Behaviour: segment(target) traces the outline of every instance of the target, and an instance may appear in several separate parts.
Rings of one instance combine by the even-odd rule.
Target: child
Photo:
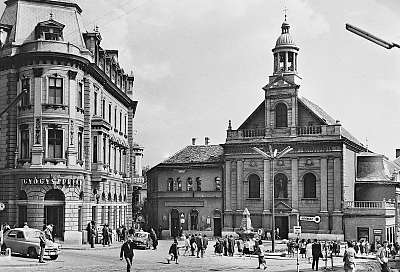
[[[261,263],[264,267],[264,271],[267,268],[266,261],[264,258],[264,247],[261,240],[260,241],[259,239],[257,249],[256,247],[255,251],[258,256],[259,265],[258,263],[258,269],[260,269]],[[257,241],[256,242],[257,244]]]
[[[172,259],[173,258],[168,258],[167,260],[169,264],[170,262],[170,260],[175,260],[176,264],[178,264],[178,243],[176,238],[174,238],[174,241],[172,245],[170,246],[169,253],[170,256],[174,258]]]

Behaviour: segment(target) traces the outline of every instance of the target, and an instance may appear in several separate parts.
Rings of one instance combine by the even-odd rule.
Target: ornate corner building
[[[81,21],[82,10],[74,0],[8,0],[0,22],[0,109],[6,108],[21,92],[25,92],[18,104],[1,117],[0,174],[0,201],[5,202],[6,209],[0,212],[0,222],[19,225],[26,221],[29,226],[41,229],[44,224],[55,224],[55,236],[68,242],[80,242],[87,223],[92,219],[100,225],[108,223],[114,230],[121,225],[130,225],[132,217],[132,195],[136,188],[142,186],[141,165],[143,149],[134,142],[134,118],[137,104],[134,94],[134,78],[132,73],[128,74],[119,66],[118,51],[103,49],[100,45],[102,38],[98,30],[83,33]]]

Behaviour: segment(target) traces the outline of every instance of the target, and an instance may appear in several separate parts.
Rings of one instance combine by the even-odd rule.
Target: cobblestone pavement
[[[253,258],[236,256],[231,257],[217,256],[213,253],[212,242],[206,253],[204,258],[199,258],[188,256],[180,256],[178,264],[172,263],[167,265],[166,258],[171,241],[161,241],[157,250],[135,250],[136,255],[133,271],[260,271],[257,268],[257,258]],[[50,271],[71,272],[69,271],[89,272],[126,271],[126,266],[125,261],[119,261],[119,248],[112,248],[108,249],[72,250],[64,250],[58,260],[54,261],[48,260],[46,264],[38,265],[36,260],[31,260],[30,263],[25,263],[24,266],[19,265],[13,266],[0,266],[0,271],[8,272],[31,271]],[[296,259],[292,258],[275,258],[273,259],[267,259],[268,269],[265,271],[281,271],[283,272],[296,271]],[[300,261],[300,271],[311,271],[311,266],[304,259]],[[343,271],[342,266],[341,258],[335,258],[334,262],[336,266],[335,271]],[[324,268],[324,263],[320,261],[320,267]]]

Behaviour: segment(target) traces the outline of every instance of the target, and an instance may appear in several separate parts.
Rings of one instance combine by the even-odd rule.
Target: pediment
[[[290,81],[284,77],[282,76],[278,76],[271,82],[264,87],[262,88],[265,90],[269,89],[282,88],[296,88],[300,86],[296,84],[295,83]]]
[[[291,206],[286,203],[282,201],[279,201],[275,203],[275,210],[284,211],[291,211],[293,210]]]
[[[38,27],[52,27],[62,29],[66,26],[65,25],[58,22],[52,19],[38,23]]]

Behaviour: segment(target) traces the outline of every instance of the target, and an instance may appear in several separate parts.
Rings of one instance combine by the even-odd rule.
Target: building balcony
[[[265,129],[263,128],[252,129],[230,130],[227,131],[227,142],[235,140],[250,140],[263,138],[267,138],[281,134],[286,136],[309,137],[337,136],[339,136],[341,132],[340,128],[341,128],[340,124],[336,125],[332,125],[310,126],[287,128],[283,132],[282,128]]]
[[[358,215],[362,216],[369,215],[374,216],[372,215],[385,216],[394,216],[395,214],[395,203],[388,201],[384,200],[382,201],[348,201],[344,202],[344,213],[350,215]]]
[[[108,131],[112,130],[111,129],[111,126],[109,122],[108,122],[103,118],[100,116],[93,116],[91,122],[91,123],[92,128],[104,129]]]

